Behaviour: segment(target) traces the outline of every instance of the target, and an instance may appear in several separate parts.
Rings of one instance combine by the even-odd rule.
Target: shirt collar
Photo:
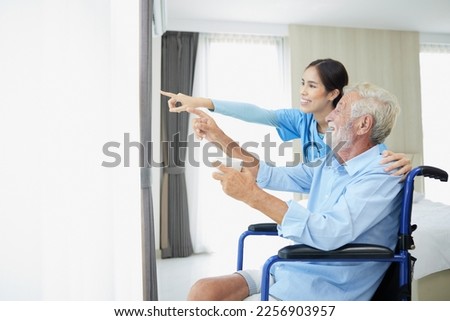
[[[337,162],[336,156],[333,157],[333,161],[335,164],[339,164],[340,168],[343,169],[351,176],[353,175],[361,169],[364,168],[371,162],[380,155],[380,145],[375,145],[375,146],[353,158],[344,163],[346,165],[342,165]]]

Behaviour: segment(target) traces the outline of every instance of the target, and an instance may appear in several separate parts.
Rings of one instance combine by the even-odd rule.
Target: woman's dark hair
[[[319,59],[312,62],[308,65],[306,69],[310,67],[315,67],[317,70],[320,78],[325,87],[328,92],[332,91],[335,89],[339,89],[339,94],[333,101],[333,106],[335,107],[341,98],[343,94],[343,89],[348,83],[348,74],[343,64],[338,61],[332,59],[326,58],[328,59]]]

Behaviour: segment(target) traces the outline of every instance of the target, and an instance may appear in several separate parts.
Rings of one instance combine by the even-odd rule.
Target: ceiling
[[[450,34],[450,0],[316,0],[166,0],[166,10],[168,25],[171,21],[180,20],[235,22],[245,22],[279,24],[294,24],[368,28],[415,31],[426,33]]]

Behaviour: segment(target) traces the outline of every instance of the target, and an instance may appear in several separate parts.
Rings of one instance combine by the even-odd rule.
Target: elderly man
[[[262,162],[256,161],[239,172],[221,165],[219,169],[223,172],[213,174],[213,178],[220,181],[226,194],[251,206],[274,220],[278,225],[279,236],[324,250],[334,249],[349,243],[367,243],[383,245],[393,249],[396,244],[401,203],[401,177],[387,174],[381,164],[380,145],[390,133],[400,109],[395,97],[385,90],[374,85],[364,83],[345,88],[344,95],[333,112],[326,117],[332,142],[327,142],[335,152],[319,164],[302,164],[295,167],[271,167]],[[276,264],[271,270],[272,280],[270,295],[273,300],[370,300],[389,265],[384,262],[313,263],[296,262]],[[188,300],[242,300],[259,292],[261,275],[259,271],[243,270],[230,275],[203,279],[195,283],[188,296]],[[197,135],[219,144],[231,156],[247,160],[253,158],[219,129],[213,119],[199,110],[191,109],[189,111],[201,117],[194,120],[194,128]],[[310,194],[307,209],[294,201],[285,202],[266,192],[262,188],[306,193]]]

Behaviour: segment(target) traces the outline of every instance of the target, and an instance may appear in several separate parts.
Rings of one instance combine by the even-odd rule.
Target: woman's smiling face
[[[327,91],[321,80],[316,68],[313,66],[306,69],[303,74],[302,81],[302,85],[300,89],[301,106],[301,110],[306,113],[313,113],[322,112],[326,108],[331,106],[332,102],[332,93],[327,92]]]

